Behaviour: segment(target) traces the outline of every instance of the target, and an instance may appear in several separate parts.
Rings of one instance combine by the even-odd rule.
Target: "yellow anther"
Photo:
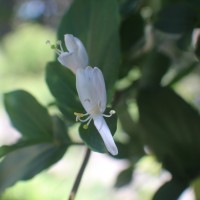
[[[84,125],[83,126],[84,129],[88,129],[88,125],[86,124]]]
[[[78,117],[83,117],[84,115],[85,114],[81,113],[74,112],[74,115]]]

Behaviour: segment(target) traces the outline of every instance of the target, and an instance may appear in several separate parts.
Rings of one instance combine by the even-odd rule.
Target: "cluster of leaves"
[[[144,144],[148,146],[162,164],[173,176],[172,180],[162,186],[155,195],[153,199],[176,199],[181,193],[200,172],[200,165],[198,161],[200,154],[200,117],[197,111],[174,91],[172,86],[188,74],[198,65],[194,52],[190,48],[191,34],[193,29],[197,26],[200,19],[198,12],[200,8],[198,1],[177,1],[163,0],[157,1],[125,0],[117,2],[116,0],[75,0],[68,11],[63,17],[58,30],[58,39],[63,40],[64,34],[69,33],[79,38],[85,46],[89,55],[91,66],[98,66],[104,74],[108,95],[109,104],[117,110],[119,121],[128,139],[123,142],[118,140],[119,155],[115,158],[128,160],[130,165],[117,176],[116,187],[120,187],[129,183],[132,179],[135,164],[145,155]],[[48,63],[46,67],[46,81],[50,91],[55,98],[55,106],[60,112],[59,116],[50,116],[47,108],[43,106],[30,94],[21,90],[8,93],[4,96],[5,106],[14,127],[20,131],[22,135],[21,139],[15,144],[11,146],[1,146],[0,151],[0,157],[5,156],[0,164],[0,192],[20,180],[25,180],[29,179],[59,160],[71,145],[78,145],[82,144],[69,137],[68,128],[74,124],[74,111],[83,111],[77,96],[75,85],[75,77],[70,71],[59,64],[55,58],[54,62]],[[79,133],[83,143],[93,150],[104,154],[106,150],[101,138],[92,124],[86,132],[80,125]],[[139,120],[130,113],[129,102],[134,102],[139,111]],[[116,130],[117,117],[108,118],[107,122],[113,134]],[[119,85],[124,80],[130,79],[129,83],[115,89],[114,85]],[[140,76],[130,76],[138,71]],[[173,76],[167,76],[173,70]]]

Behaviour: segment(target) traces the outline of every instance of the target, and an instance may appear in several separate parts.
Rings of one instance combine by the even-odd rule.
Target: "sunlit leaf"
[[[38,144],[40,145],[35,145],[17,150],[7,155],[0,163],[0,193],[2,193],[6,188],[11,186],[20,180],[26,180],[31,179],[31,178],[45,169],[49,167],[56,162],[61,159],[66,150],[66,146],[62,146],[51,144]]]
[[[4,102],[6,109],[7,112],[13,125],[22,135],[24,139],[37,139],[37,138],[46,140],[51,139],[53,134],[52,127],[52,123],[50,115],[48,113],[47,109],[41,105],[39,103],[32,95],[25,91],[21,90],[15,90],[17,91],[10,92],[5,94],[4,98]]]

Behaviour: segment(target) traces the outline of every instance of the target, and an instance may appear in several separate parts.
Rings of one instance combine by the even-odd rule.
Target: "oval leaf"
[[[22,134],[24,140],[25,139],[34,139],[45,140],[45,141],[52,138],[53,133],[52,128],[52,123],[50,115],[48,113],[47,109],[40,104],[39,103],[32,95],[25,91],[21,90],[16,90],[16,91],[4,94],[4,103],[8,114],[14,127]]]
[[[39,173],[43,170],[49,167],[56,162],[61,159],[64,154],[66,150],[66,146],[60,146],[52,144],[38,144],[40,145],[35,145],[30,147],[26,147],[11,153],[6,156],[3,161],[0,162],[0,193],[2,193],[6,188],[11,186],[20,180],[26,180],[30,179],[34,176]]]
[[[76,89],[75,80],[75,76],[66,68],[62,66],[57,62],[49,62],[46,68],[46,81],[51,92],[54,97],[55,97],[57,105],[66,118],[67,119],[72,122],[75,122],[75,119],[74,112],[79,112],[83,111],[83,109],[79,100],[78,97]]]
[[[153,200],[177,200],[178,198],[184,190],[188,187],[188,183],[185,183],[185,182],[172,179],[168,182],[167,182],[159,188],[159,189],[156,193],[153,198]]]
[[[145,143],[150,146],[150,148],[156,155],[159,160],[163,163],[164,167],[168,169],[174,176],[180,179],[186,180],[190,180],[197,176],[200,172],[200,165],[199,161],[200,153],[200,117],[197,111],[194,109],[179,96],[169,88],[162,88],[155,90],[145,90],[140,92],[138,100],[140,119],[140,123],[142,130],[141,132]]]

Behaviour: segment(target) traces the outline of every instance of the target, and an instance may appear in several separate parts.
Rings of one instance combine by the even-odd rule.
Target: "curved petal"
[[[60,55],[59,54],[58,60],[60,63],[68,68],[74,73],[76,74],[77,69],[80,68],[79,63],[77,63],[77,61],[76,56],[72,53],[65,52],[63,53]]]
[[[101,71],[98,67],[94,67],[93,72],[93,77],[92,75],[93,80],[93,84],[95,88],[95,89],[97,92],[97,97],[101,113],[103,113],[104,112],[106,108],[107,100],[106,90],[105,83],[103,75]]]
[[[67,34],[64,36],[65,44],[69,52],[75,52],[77,57],[76,56],[77,62],[79,62],[81,67],[86,67],[88,64],[88,56],[85,48],[81,41],[77,38],[70,34]]]
[[[69,52],[73,52],[77,50],[78,48],[77,42],[79,39],[74,37],[74,36],[70,34],[66,34],[65,36],[64,34],[64,38],[65,44],[67,48],[67,49]]]
[[[115,144],[114,140],[111,134],[110,130],[107,125],[107,124],[104,119],[103,116],[99,115],[95,115],[93,116],[94,124],[99,132],[102,138],[107,149],[112,155],[116,155],[118,154],[118,150],[116,145]]]
[[[91,74],[92,76],[92,70],[94,70],[90,67],[88,67],[84,70],[85,69],[78,69],[76,75],[76,86],[79,97],[82,104],[87,113],[91,113],[91,112],[97,105],[96,99],[96,95],[93,84],[92,83]]]

